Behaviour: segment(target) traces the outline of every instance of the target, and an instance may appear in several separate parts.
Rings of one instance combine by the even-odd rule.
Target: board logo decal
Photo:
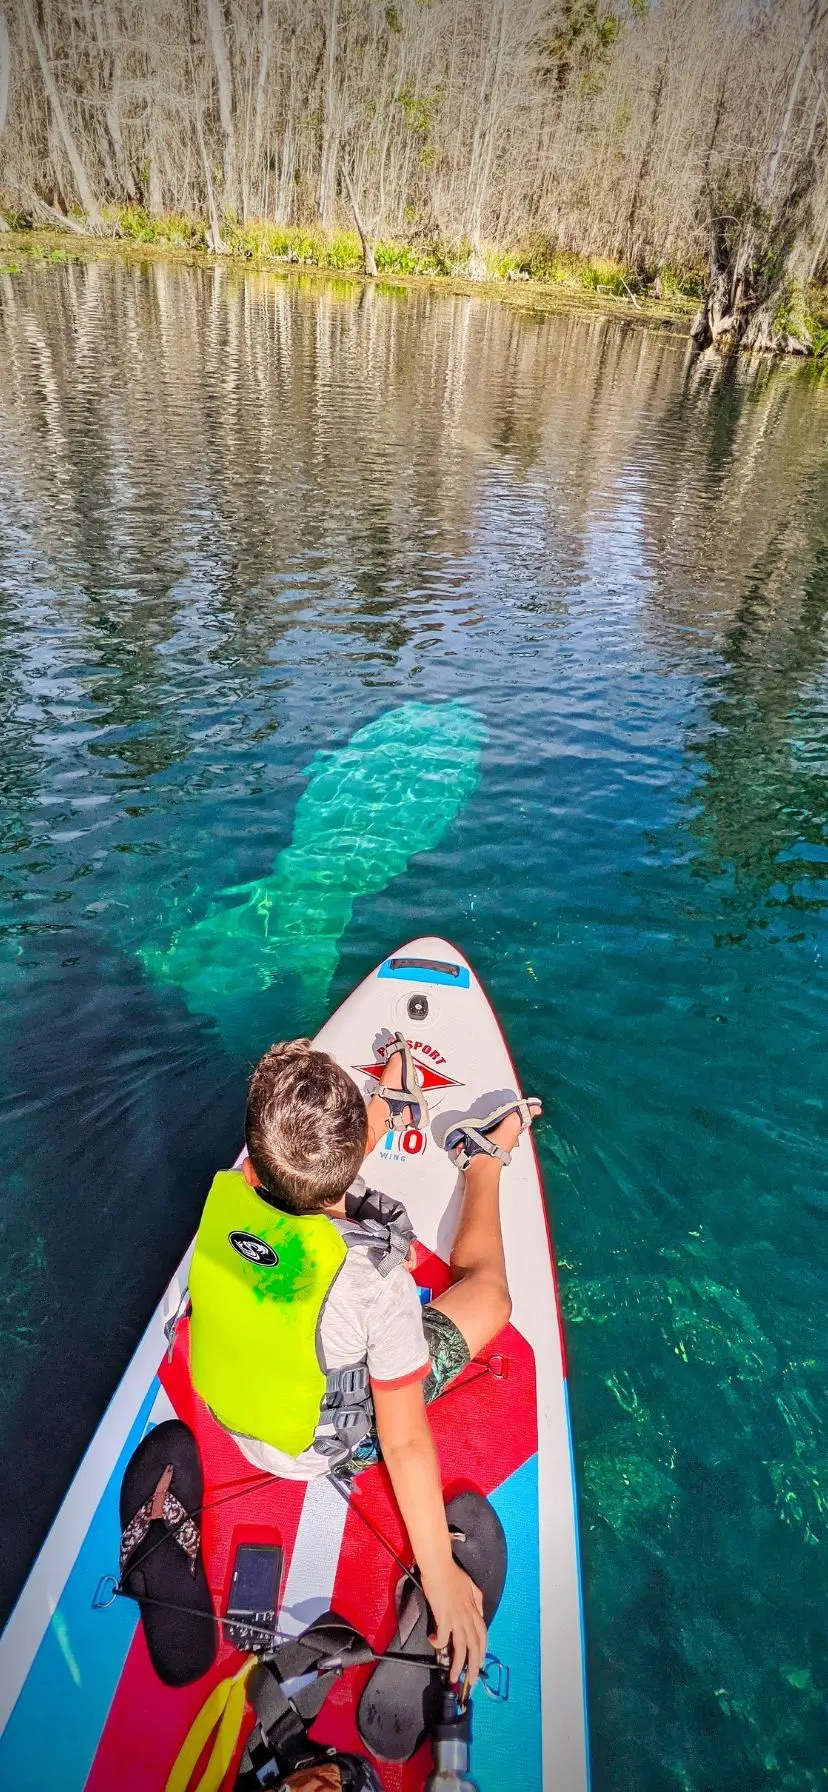
[[[404,1163],[409,1158],[422,1155],[427,1148],[428,1142],[427,1135],[415,1128],[410,1127],[401,1132],[388,1131],[384,1136],[380,1146],[380,1156],[385,1159],[391,1158],[398,1163]]]
[[[228,1236],[228,1241],[233,1249],[247,1261],[259,1266],[270,1267],[277,1265],[279,1261],[278,1253],[263,1240],[251,1234],[240,1231],[233,1231]]]
[[[448,1076],[442,1068],[446,1063],[446,1059],[432,1046],[419,1040],[407,1040],[415,1065],[420,1076],[424,1092],[434,1091],[459,1086],[458,1080]],[[382,1062],[375,1062],[353,1065],[355,1070],[378,1081],[384,1068]]]

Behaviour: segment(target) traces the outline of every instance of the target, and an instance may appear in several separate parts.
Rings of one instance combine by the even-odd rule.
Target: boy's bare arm
[[[436,1624],[431,1640],[439,1648],[451,1647],[451,1676],[456,1681],[465,1662],[472,1685],[476,1679],[486,1651],[487,1633],[482,1614],[482,1596],[468,1575],[454,1562],[444,1507],[437,1455],[428,1421],[421,1381],[392,1389],[375,1386],[373,1392],[377,1430],[383,1456],[419,1568],[423,1588]]]

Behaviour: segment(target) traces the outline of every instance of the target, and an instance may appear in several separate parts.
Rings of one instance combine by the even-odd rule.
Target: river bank
[[[196,220],[172,217],[151,220],[135,212],[118,215],[118,235],[104,236],[60,230],[12,229],[0,235],[0,275],[75,261],[118,259],[132,264],[160,260],[191,266],[220,266],[228,268],[364,282],[359,239],[355,233],[281,228],[268,225],[235,226],[226,230],[226,252],[217,256],[206,245],[207,227]],[[376,244],[377,275],[371,285],[491,298],[528,312],[582,312],[622,318],[638,326],[687,336],[699,301],[690,279],[668,278],[658,295],[617,264],[552,253],[535,264],[547,277],[528,271],[533,264],[529,256],[491,254],[486,279],[471,279],[458,264],[432,250],[420,251],[408,244]]]

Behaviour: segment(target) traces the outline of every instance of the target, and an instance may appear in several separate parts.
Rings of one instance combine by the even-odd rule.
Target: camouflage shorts
[[[423,1325],[431,1367],[423,1387],[425,1400],[428,1405],[438,1398],[470,1362],[470,1354],[465,1339],[451,1318],[432,1304],[423,1309]],[[346,1472],[355,1473],[381,1459],[377,1434],[373,1432],[358,1446],[346,1466]]]

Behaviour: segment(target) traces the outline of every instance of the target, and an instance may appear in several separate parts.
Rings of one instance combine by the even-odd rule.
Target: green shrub
[[[828,290],[815,285],[792,282],[777,306],[773,321],[774,329],[782,335],[789,334],[805,347],[813,359],[828,363]]]
[[[246,225],[224,220],[221,225],[224,240],[231,253],[256,261],[274,261],[344,271],[360,268],[362,261],[361,247],[356,233],[344,232],[326,233],[319,228],[283,226],[260,220],[250,221]]]
[[[795,289],[797,293],[796,317],[803,327],[810,341],[812,355],[817,360],[828,361],[828,291],[811,283],[800,289]]]
[[[521,258],[515,253],[491,250],[485,252],[484,257],[492,279],[506,279],[516,277],[521,271]]]
[[[434,275],[442,271],[433,253],[428,248],[418,249],[410,244],[401,244],[394,242],[380,242],[375,247],[375,256],[378,270],[382,272],[393,272],[403,275]]]
[[[151,217],[143,206],[135,204],[119,209],[114,216],[122,235],[131,240],[145,242],[154,242],[163,226],[163,221]]]
[[[561,250],[548,238],[538,237],[525,248],[522,255],[508,258],[518,270],[545,284],[569,286],[595,292],[610,293],[620,297],[629,297],[630,291],[637,294],[642,291],[642,279],[633,269],[607,259],[584,257],[568,251]]]
[[[107,211],[103,214],[117,225],[121,235],[129,240],[178,248],[197,248],[206,246],[207,227],[202,221],[189,215],[178,213],[150,214],[143,206],[136,204]]]
[[[697,302],[701,299],[704,282],[703,274],[697,270],[686,270],[672,264],[665,264],[660,271],[660,277],[662,296],[667,299],[674,298],[681,298]]]

